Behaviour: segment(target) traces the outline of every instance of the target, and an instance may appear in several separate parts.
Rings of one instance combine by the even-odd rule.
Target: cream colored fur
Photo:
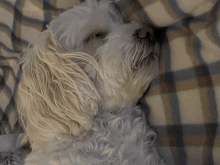
[[[93,58],[84,53],[61,54],[61,51],[56,42],[52,38],[50,30],[43,32],[43,40],[42,45],[35,44],[33,48],[28,48],[22,59],[23,65],[22,67],[23,71],[23,75],[18,89],[18,102],[21,118],[26,128],[26,132],[33,145],[38,145],[42,141],[48,141],[56,135],[60,133],[72,135],[76,136],[85,130],[89,130],[92,119],[92,116],[98,112],[97,102],[100,97],[98,92],[89,78],[85,73],[73,60],[78,58],[87,61],[92,65],[97,65]]]

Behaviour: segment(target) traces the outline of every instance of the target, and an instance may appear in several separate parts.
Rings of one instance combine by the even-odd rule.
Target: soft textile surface
[[[219,164],[220,160],[220,129],[219,125],[220,117],[220,79],[220,1],[216,0],[144,0],[135,1],[123,0],[118,0],[117,3],[126,15],[137,21],[146,22],[146,21],[158,26],[167,26],[167,39],[163,45],[160,60],[160,73],[157,78],[153,81],[150,88],[147,93],[146,101],[150,110],[149,120],[150,124],[154,127],[158,134],[157,141],[159,151],[166,161],[168,165],[189,165],[193,164],[204,165]],[[16,87],[19,80],[19,76],[21,71],[17,64],[20,51],[27,46],[29,42],[34,42],[34,37],[42,31],[50,20],[61,12],[66,8],[70,7],[80,2],[72,0],[0,0],[0,90],[0,108],[1,130],[0,134],[7,134],[21,132],[16,113],[16,105],[15,101]]]
[[[0,150],[0,152],[6,151],[10,151],[15,149],[17,141],[17,139],[19,135],[20,134],[4,134],[6,135],[1,135],[0,138],[0,147],[1,145]]]

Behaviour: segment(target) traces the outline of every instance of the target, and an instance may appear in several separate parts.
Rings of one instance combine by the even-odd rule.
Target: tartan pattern
[[[123,12],[125,16],[140,22],[148,22],[161,27],[167,26],[167,30],[166,39],[162,48],[160,60],[159,74],[157,78],[152,82],[145,99],[149,110],[149,122],[158,134],[156,142],[160,153],[168,165],[189,165],[193,164],[204,165],[220,164],[220,128],[219,124],[220,118],[220,14],[220,0],[135,0],[115,0]],[[24,48],[43,30],[51,19],[66,9],[80,2],[73,0],[0,0],[0,134],[18,133],[23,131],[19,124],[16,112],[15,94],[21,72],[21,68],[17,65],[19,53]]]

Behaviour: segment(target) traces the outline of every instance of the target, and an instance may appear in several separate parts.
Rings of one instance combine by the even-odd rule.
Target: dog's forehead
[[[88,32],[99,30],[103,30],[108,31],[106,30],[110,31],[110,29],[113,23],[114,23],[111,19],[106,13],[107,12],[104,12],[100,10],[94,10],[88,15],[87,20],[86,26],[85,24],[83,28],[82,26],[82,31],[84,28],[84,34]]]
[[[93,6],[76,6],[73,8],[66,11],[58,16],[58,17],[51,21],[50,25],[53,31],[56,31],[56,28],[60,27],[60,25],[64,26],[67,28],[71,26],[71,24],[74,24],[78,29],[80,29],[87,26],[91,27],[90,28],[86,30],[93,30],[97,28],[102,29],[106,29],[111,30],[109,29],[113,27],[119,22],[120,22],[121,17],[118,13],[116,9],[109,3],[110,2],[102,4]],[[55,30],[53,30],[54,27]]]
[[[108,5],[108,7],[104,7],[101,5],[97,7],[90,7],[90,10],[87,12],[82,13],[77,16],[79,17],[83,17],[86,21],[86,25],[84,24],[82,28],[87,26],[91,28],[87,29],[88,31],[92,30],[92,31],[96,29],[102,29],[110,31],[110,30],[116,26],[117,26],[120,21],[120,17],[119,17],[117,12],[113,10],[111,5]]]

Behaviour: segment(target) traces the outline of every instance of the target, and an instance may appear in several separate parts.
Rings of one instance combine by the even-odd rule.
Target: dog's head
[[[92,117],[97,113],[98,109],[106,110],[110,110],[116,107],[122,107],[134,105],[142,95],[149,85],[151,81],[157,74],[159,50],[159,44],[155,38],[153,30],[149,25],[141,25],[136,22],[126,22],[118,8],[111,1],[103,0],[99,1],[91,0],[86,3],[65,12],[56,18],[49,24],[48,29],[42,33],[37,42],[28,48],[23,57],[23,74],[18,89],[18,98],[19,112],[26,128],[26,131],[31,141],[36,143],[49,140],[58,134],[80,135],[90,128]]]
[[[136,22],[131,22],[125,21],[118,7],[108,0],[103,0],[98,3],[95,1],[89,1],[87,6],[78,6],[65,12],[51,22],[49,26],[54,33],[57,40],[61,45],[62,48],[68,52],[83,52],[88,54],[98,62],[98,71],[87,65],[82,65],[83,70],[85,71],[100,92],[102,99],[103,97],[102,103],[104,107],[110,109],[114,106],[120,107],[136,103],[157,73],[157,65],[159,53],[159,44],[155,38],[153,28],[148,25],[141,25]]]

